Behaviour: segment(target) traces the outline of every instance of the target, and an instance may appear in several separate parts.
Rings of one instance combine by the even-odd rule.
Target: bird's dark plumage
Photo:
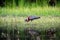
[[[30,16],[26,18],[28,19],[24,20],[27,22],[37,19],[41,18],[40,17],[34,16]]]

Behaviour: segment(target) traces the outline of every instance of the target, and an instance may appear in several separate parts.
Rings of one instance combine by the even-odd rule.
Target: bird
[[[36,19],[37,19],[41,18],[37,16],[29,16],[24,20],[27,22],[32,21]]]

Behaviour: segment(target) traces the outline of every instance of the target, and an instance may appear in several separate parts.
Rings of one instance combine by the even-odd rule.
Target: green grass
[[[42,18],[32,21],[31,23],[31,21],[27,23],[26,21],[25,23],[25,18],[27,17],[15,17],[11,16],[8,16],[4,17],[0,17],[0,28],[7,29],[7,31],[11,30],[15,30],[13,29],[16,28],[19,30],[20,34],[20,35],[22,38],[22,40],[26,40],[23,38],[25,37],[24,33],[24,29],[28,28],[32,28],[36,30],[41,31],[42,34],[40,35],[45,35],[45,31],[51,28],[55,28],[56,30],[57,39],[59,40],[60,34],[59,29],[60,31],[60,17],[55,17],[47,16],[49,17],[43,16],[40,17]],[[44,38],[46,37],[42,36],[43,38],[43,40],[46,40]]]
[[[26,2],[23,0],[19,0],[19,3],[18,8],[16,5],[14,1],[14,0],[13,1],[11,0],[10,1],[12,2],[10,3],[9,4],[9,0],[8,1],[5,2],[7,2],[6,7],[1,8],[0,6],[0,28],[7,29],[7,32],[10,32],[10,30],[14,30],[14,28],[17,28],[21,34],[20,35],[20,36],[25,36],[24,33],[24,29],[27,28],[32,28],[36,30],[41,31],[41,34],[44,35],[45,35],[45,31],[49,29],[50,28],[56,28],[57,40],[59,40],[60,38],[60,3],[56,4],[56,6],[55,7],[51,7],[49,6],[48,8],[47,0],[39,1],[41,2],[37,1],[37,3],[30,3]],[[32,21],[31,23],[31,21],[27,23],[28,22],[25,22],[26,17],[29,16],[33,16],[31,15],[35,16],[39,16],[42,18]],[[20,40],[26,40],[22,37],[22,39]],[[43,38],[42,36],[43,40],[45,40],[44,37]],[[25,3],[25,4],[24,5],[24,3]],[[39,3],[39,4],[38,5],[38,3]]]
[[[30,7],[30,8],[29,7],[14,7],[14,8],[10,8],[10,7],[8,7],[6,8],[5,6],[4,8],[0,8],[1,10],[0,10],[0,17],[4,16],[4,17],[6,16],[8,18],[6,18],[6,21],[9,21],[7,23],[9,23],[10,26],[11,26],[11,18],[13,18],[15,16],[17,21],[18,20],[18,23],[15,23],[18,24],[18,25],[21,24],[20,28],[22,26],[22,28],[25,26],[25,24],[24,23],[26,23],[24,20],[26,16],[27,17],[27,16],[35,15],[35,16],[40,16],[41,18],[40,20],[37,21],[34,21],[34,22],[30,22],[30,24],[28,23],[26,24],[26,26],[30,27],[33,24],[34,27],[35,23],[36,23],[36,26],[38,26],[38,27],[35,28],[39,28],[39,24],[40,24],[40,26],[42,26],[44,28],[44,27],[50,27],[51,26],[52,27],[52,26],[55,27],[56,26],[56,27],[59,26],[60,21],[59,21],[60,19],[59,19],[60,18],[60,7],[49,7],[47,6],[47,7]],[[0,19],[0,21],[2,21],[4,25],[6,24],[7,25],[5,22],[6,22]],[[22,19],[20,17],[22,17]],[[56,23],[56,21],[58,22]],[[14,25],[13,23],[12,25]],[[46,20],[45,17],[46,17]],[[12,19],[15,20],[15,19]],[[24,25],[24,26],[21,25]],[[9,17],[11,17],[9,18]],[[19,18],[17,19],[17,18]],[[33,23],[31,24],[31,23]],[[10,19],[10,20],[9,20]],[[9,23],[10,22],[10,23]],[[37,22],[37,23],[36,22]],[[19,27],[19,26],[18,27]]]
[[[60,7],[13,7],[15,8],[5,7],[7,8],[3,7],[5,8],[0,8],[0,29],[2,26],[3,29],[7,29],[9,32],[9,30],[13,30],[14,28],[18,28],[16,29],[20,30],[21,34],[20,36],[24,36],[24,31],[22,31],[26,28],[30,28],[30,27],[39,31],[42,31],[42,35],[44,35],[45,30],[49,29],[50,28],[56,28],[57,30],[57,34],[56,32],[57,36],[58,40],[59,40],[60,34],[59,29],[60,31]],[[27,16],[32,16],[30,15],[40,16],[42,18],[32,21],[31,23],[31,21],[27,23],[26,21],[25,23],[25,20]],[[22,39],[24,40],[23,37]]]
[[[11,26],[15,27],[13,26],[19,27],[26,28],[27,27],[31,27],[42,28],[46,28],[55,27],[59,27],[60,23],[60,17],[53,17],[49,16],[51,17],[41,16],[41,18],[40,19],[32,21],[31,23],[31,21],[27,23],[26,21],[25,23],[25,19],[27,18],[23,17],[12,17],[6,16],[8,17],[0,17],[0,27],[2,24],[3,28],[5,26]],[[21,28],[19,28],[19,29],[20,29]]]
[[[58,7],[29,7],[31,8],[27,7],[16,7],[12,8],[6,7],[8,8],[0,8],[1,9],[0,12],[0,16],[7,16],[5,15],[14,16],[28,16],[32,15],[43,16],[60,16],[60,8]]]

